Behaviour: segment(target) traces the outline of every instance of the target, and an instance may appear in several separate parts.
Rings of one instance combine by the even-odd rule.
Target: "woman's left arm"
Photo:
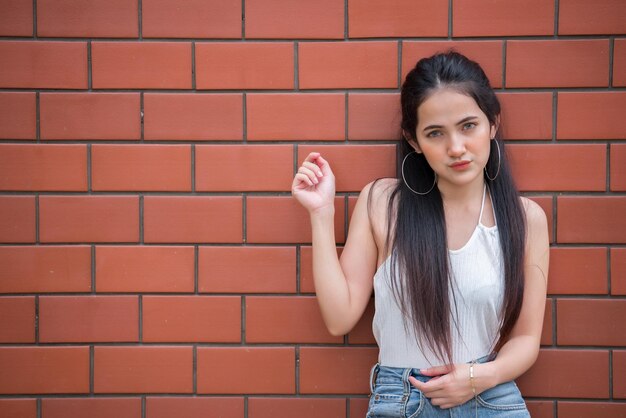
[[[526,212],[527,226],[527,235],[525,257],[525,281],[523,303],[519,317],[507,341],[501,348],[495,360],[491,362],[474,366],[477,388],[485,384],[484,390],[504,382],[514,380],[528,370],[534,363],[539,352],[546,298],[549,262],[549,237],[546,217],[544,212],[536,203],[524,198],[524,207]]]
[[[527,235],[525,255],[525,278],[523,302],[520,315],[507,341],[501,348],[494,361],[473,365],[474,387],[478,394],[501,383],[511,381],[523,374],[534,364],[539,351],[546,297],[549,257],[549,239],[546,216],[542,209],[535,203],[523,197],[523,206],[525,210],[527,223]],[[437,366],[421,371],[426,375],[437,377],[426,383],[410,378],[411,383],[431,399],[431,404],[447,408],[466,402],[474,396],[469,378],[469,364],[456,364],[452,370],[444,366]]]

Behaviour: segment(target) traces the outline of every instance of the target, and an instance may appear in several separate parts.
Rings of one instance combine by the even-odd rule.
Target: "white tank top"
[[[452,358],[453,363],[468,362],[491,353],[496,343],[501,322],[501,309],[504,290],[504,274],[502,256],[497,226],[486,227],[481,222],[484,207],[486,190],[484,193],[477,225],[467,243],[459,250],[449,250],[449,261],[452,278],[449,291],[450,305],[455,318],[451,318]],[[373,332],[379,347],[379,362],[382,366],[410,368],[425,368],[443,363],[422,343],[422,349],[417,345],[415,335],[411,326],[405,330],[402,314],[391,287],[390,266],[392,257],[388,257],[381,265],[374,276],[375,310],[373,322]]]

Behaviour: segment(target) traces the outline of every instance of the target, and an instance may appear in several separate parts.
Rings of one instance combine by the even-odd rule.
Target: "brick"
[[[576,418],[597,417],[626,418],[626,404],[621,403],[584,402],[571,402],[559,401],[558,404],[559,418]]]
[[[188,0],[183,3],[170,0],[142,0],[142,34],[144,38],[240,38],[242,34],[242,3],[236,0],[231,0],[215,2],[208,2],[201,0]]]
[[[36,139],[36,97],[35,93],[27,92],[2,92],[0,95],[0,139]],[[0,22],[0,28],[5,26]],[[6,3],[4,1],[0,7]],[[0,11],[0,16],[4,15]]]
[[[98,292],[194,292],[194,251],[192,247],[140,246],[96,246],[96,288]]]
[[[35,343],[35,298],[30,296],[18,296],[14,297],[0,297],[0,343]]]
[[[528,139],[537,140],[547,140],[552,139],[553,122],[552,121],[552,93],[547,92],[543,93],[499,93],[497,96],[501,104],[502,111],[501,127],[502,137],[507,140],[524,140]]]
[[[246,343],[343,343],[343,337],[334,337],[329,334],[322,318],[318,303],[315,297],[302,297],[286,296],[282,297],[246,297]],[[301,324],[306,324],[305,328]]]
[[[626,86],[626,39],[614,39],[613,60],[613,73],[612,86]]]
[[[345,140],[345,94],[247,94],[247,135],[249,140]],[[280,123],[275,122],[280,119]]]
[[[168,418],[172,417],[183,418],[201,418],[209,416],[213,416],[223,418],[244,418],[244,399],[241,397],[146,397],[146,418]]]
[[[507,155],[510,159],[511,166],[517,187],[523,191],[604,191],[606,187],[606,146],[599,144],[540,144],[516,144],[507,146]]]
[[[87,147],[83,145],[14,144],[1,144],[0,149],[0,189],[12,191],[87,191]]]
[[[195,48],[196,84],[198,89],[292,89],[294,85],[294,44],[285,42],[257,43],[226,43],[212,42],[210,43],[196,43]]]
[[[558,35],[609,34],[622,34],[626,32],[626,24],[623,18],[626,14],[626,4],[619,0],[601,0],[590,3],[583,0],[560,0],[559,5]]]
[[[556,239],[553,226],[553,198],[550,196],[525,196],[536,203],[541,207],[545,214],[547,218],[548,226],[548,231],[550,239],[550,243],[554,243]]]
[[[311,152],[320,152],[329,163],[336,178],[336,190],[340,192],[347,191],[359,191],[367,184],[377,178],[386,177],[395,177],[396,171],[396,144],[382,144],[380,145],[299,145],[298,150],[298,161],[299,165]]]
[[[626,399],[626,351],[613,350],[613,368],[612,372],[613,380],[613,397],[620,399]]]
[[[263,246],[237,247],[221,246],[215,247],[202,245],[199,249],[198,262],[198,286],[200,292],[219,293],[294,293],[296,289],[296,253],[294,247],[269,247]],[[245,263],[240,262],[245,259]]]
[[[526,400],[527,409],[533,418],[554,418],[554,401],[532,401]]]
[[[626,197],[617,196],[595,197],[559,196],[557,202],[559,220],[557,228],[557,240],[561,243],[626,243],[626,219],[623,215],[626,211]]]
[[[52,394],[89,393],[89,347],[0,347],[0,391],[4,394]]]
[[[37,418],[37,400],[33,399],[15,398],[17,399],[6,398],[4,399],[0,399],[0,416],[4,417],[19,418]]]
[[[141,399],[137,397],[135,398],[127,398],[115,397],[113,398],[44,398],[41,402],[42,416],[49,418],[79,418],[83,417],[98,418],[116,417],[117,418],[141,418]]]
[[[304,398],[249,398],[248,403],[248,418],[289,418],[293,417],[306,418],[315,418],[319,417],[332,418],[345,418],[346,414],[346,403],[344,399]]]
[[[25,293],[76,292],[89,292],[91,288],[91,251],[89,246],[1,246],[0,251],[0,263],[3,267],[0,271],[0,293]]]
[[[506,73],[506,87],[608,87],[608,81],[609,45],[608,40],[512,40],[507,42]],[[537,66],[541,66],[542,71],[536,71]],[[572,71],[573,67],[577,71]]]
[[[381,37],[444,37],[448,35],[448,3],[432,0],[428,0],[417,2],[409,0],[400,0],[390,3],[383,0],[354,0],[349,3],[349,37],[354,38]]]
[[[293,145],[196,145],[195,152],[196,191],[290,191],[293,178]],[[267,169],[270,164],[272,169]]]
[[[191,48],[191,43],[167,42],[93,42],[92,47],[92,82],[93,88],[170,89],[188,89],[192,87]]]
[[[377,93],[373,94],[367,93],[356,94],[350,93],[348,96],[348,139],[353,140],[396,140],[401,137],[401,131],[400,127],[401,119],[400,96],[396,93]]]
[[[324,38],[332,38],[336,39],[344,37],[344,2],[340,0],[321,0],[313,2],[296,2],[288,0],[253,0],[245,3],[245,32],[246,38],[300,38],[304,39],[311,38],[319,39]]]
[[[557,126],[557,139],[626,139],[626,131],[616,121],[620,120],[626,110],[626,92],[558,92]]]
[[[311,229],[309,217],[306,212],[295,199],[290,197],[248,196],[247,201],[247,242],[252,243],[311,243]],[[344,209],[345,203],[343,197],[335,197],[335,238],[337,242],[345,241],[344,226]]]
[[[93,145],[91,150],[92,156],[92,187],[94,191],[191,191],[191,147],[187,145]]]
[[[610,144],[610,191],[626,191],[626,144]]]
[[[132,0],[38,0],[37,5],[37,35],[44,37],[70,37],[89,38],[93,37],[120,38],[136,38],[138,34],[138,3]]]
[[[192,347],[178,346],[145,346],[123,347],[111,347],[95,346],[94,351],[94,393],[191,393],[193,384],[192,368],[193,358]]]
[[[452,33],[454,37],[495,36],[517,36],[554,35],[554,3],[541,0],[532,0],[521,3],[513,2],[495,2],[488,0],[461,0],[453,3],[453,24]]]
[[[151,196],[144,198],[144,238],[146,242],[155,243],[242,243],[242,213],[243,209],[241,197],[227,196],[161,197]]]
[[[368,41],[370,42],[325,42],[299,43],[298,50],[299,85],[301,89],[328,88],[398,88],[397,71],[397,57],[398,51],[397,42]]]
[[[0,196],[0,242],[7,243],[34,243],[36,239],[36,225],[35,198],[32,196]]]
[[[40,97],[41,117],[41,138],[47,140],[139,140],[141,136],[140,103],[140,95],[136,93],[42,93]]]
[[[0,45],[0,60],[3,64],[0,70],[0,85],[4,88],[49,88],[82,89],[87,88],[87,44],[83,42],[22,41],[2,41]]]
[[[618,248],[611,248],[610,253],[610,257],[611,263],[610,267],[611,271],[611,295],[626,295],[626,249]]]
[[[197,393],[207,394],[295,394],[295,352],[293,347],[197,347]]]
[[[5,0],[0,5],[0,36],[25,36],[29,37],[33,35],[33,3],[27,0]]]
[[[586,248],[552,248],[550,251],[550,262],[548,286],[548,294],[606,294],[608,289],[607,286],[607,252],[606,248],[598,248],[588,247]]]
[[[580,299],[570,300],[562,299],[557,301],[557,343],[563,345],[626,346],[626,330],[623,326],[623,319],[626,315],[626,300]]]
[[[241,298],[232,296],[144,296],[142,300],[143,314],[143,342],[241,342]]]
[[[369,404],[369,398],[349,398],[349,407],[350,409],[349,418],[361,418],[366,416],[368,410]]]
[[[305,293],[315,293],[314,281],[312,267],[312,246],[300,246],[300,292]],[[338,256],[340,256],[342,249],[338,247],[337,250]]]
[[[591,398],[609,398],[609,362],[607,351],[587,350],[542,349],[537,360],[530,370],[517,380],[518,384],[523,395],[527,397]]]
[[[409,71],[413,69],[418,61],[423,58],[429,57],[438,52],[444,52],[452,48],[456,51],[479,63],[487,76],[492,87],[497,88],[502,87],[502,76],[503,72],[502,63],[502,41],[498,40],[495,41],[403,41],[402,46],[402,78],[404,79]]]
[[[243,99],[241,94],[144,94],[144,123],[145,129],[144,134],[145,140],[243,140]]]
[[[546,345],[552,345],[554,340],[553,335],[553,325],[554,319],[552,315],[552,309],[553,303],[551,298],[547,298],[545,307],[544,316],[544,320],[543,324],[540,344],[545,346]]]
[[[366,308],[362,316],[352,330],[348,333],[348,342],[351,344],[376,344],[376,342],[373,334],[372,325],[374,314],[374,300],[371,299]]]
[[[324,347],[300,347],[300,393],[307,394],[334,394],[338,393],[361,394],[368,394],[370,390],[369,385],[369,373],[372,366],[376,363],[378,352],[377,348],[354,348],[342,347],[338,348]]]
[[[40,296],[39,301],[39,341],[47,343],[54,342],[137,342],[139,335],[139,308],[137,296]]]
[[[40,232],[40,241],[45,242],[137,242],[139,237],[139,199],[135,196],[40,196],[39,200]]]

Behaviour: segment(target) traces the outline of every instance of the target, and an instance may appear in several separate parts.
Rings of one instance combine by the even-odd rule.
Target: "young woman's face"
[[[483,182],[483,170],[489,157],[490,147],[490,139],[494,137],[496,132],[496,127],[490,125],[487,117],[479,107],[473,98],[450,88],[442,88],[435,92],[418,107],[418,123],[416,131],[417,144],[411,140],[411,145],[419,152],[423,153],[429,164],[438,176],[439,187],[467,185],[475,181]]]

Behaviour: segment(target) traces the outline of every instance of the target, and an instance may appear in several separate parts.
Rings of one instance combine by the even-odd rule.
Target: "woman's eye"
[[[440,136],[443,134],[439,131],[432,131],[427,134],[427,137],[431,138]]]
[[[463,125],[463,130],[466,130],[471,129],[476,126],[476,123],[472,122],[468,122]]]

